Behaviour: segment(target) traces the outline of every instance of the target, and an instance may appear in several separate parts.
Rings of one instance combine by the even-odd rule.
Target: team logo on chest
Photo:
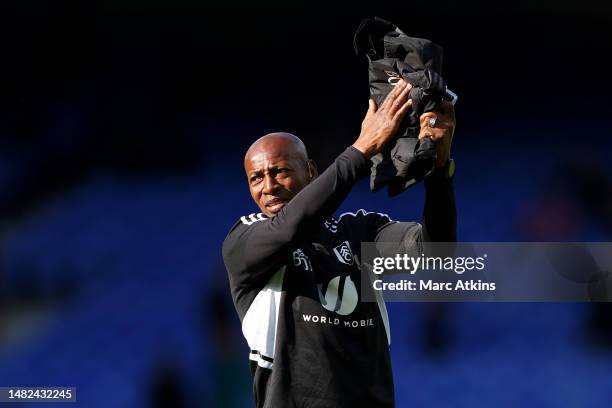
[[[344,264],[349,265],[353,265],[354,259],[352,251],[348,241],[344,241],[339,245],[333,248],[333,251],[339,261]]]
[[[350,315],[355,309],[358,302],[358,292],[356,286],[350,276],[337,276],[330,280],[326,285],[318,284],[319,299],[322,306],[326,309],[341,315]]]

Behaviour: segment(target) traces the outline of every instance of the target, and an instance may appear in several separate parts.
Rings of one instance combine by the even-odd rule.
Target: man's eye
[[[262,177],[260,176],[254,176],[250,178],[250,182],[251,184],[255,184],[259,183],[262,179]]]

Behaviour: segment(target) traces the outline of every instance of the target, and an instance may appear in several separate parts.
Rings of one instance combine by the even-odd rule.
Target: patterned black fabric
[[[428,138],[418,140],[419,126],[419,118],[424,112],[433,111],[446,95],[447,87],[441,75],[443,49],[429,40],[409,37],[394,24],[376,17],[377,18],[363,20],[355,34],[354,41],[355,51],[359,54],[365,54],[369,61],[369,76],[370,94],[379,106],[401,77],[413,86],[409,96],[413,101],[412,111],[406,116],[394,140],[380,153],[372,157],[370,188],[376,192],[388,184],[389,195],[394,196],[420,181],[433,169],[436,158],[435,144]]]

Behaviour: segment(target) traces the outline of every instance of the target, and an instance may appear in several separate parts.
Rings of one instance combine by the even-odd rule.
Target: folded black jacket
[[[440,102],[447,94],[446,84],[440,75],[442,64],[443,49],[429,40],[406,36],[395,24],[377,17],[363,20],[355,33],[354,46],[357,54],[365,54],[369,61],[369,76],[370,94],[379,107],[401,77],[413,86],[409,97],[414,101],[410,114],[405,117],[393,141],[387,145],[384,150],[372,157],[370,187],[372,191],[377,191],[387,185],[390,197],[396,195],[423,179],[434,167],[436,159],[435,145],[430,138],[418,139],[420,127],[419,118],[422,113],[435,110]]]

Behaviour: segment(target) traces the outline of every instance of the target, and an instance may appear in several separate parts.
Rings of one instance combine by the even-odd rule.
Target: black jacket
[[[359,54],[365,54],[369,61],[369,80],[371,97],[380,105],[398,80],[402,78],[413,86],[409,96],[413,102],[412,110],[403,121],[395,140],[380,153],[371,158],[372,162],[370,185],[372,191],[377,191],[387,185],[389,186],[389,195],[394,196],[423,179],[433,168],[436,158],[435,144],[428,138],[418,140],[419,118],[422,113],[435,110],[442,99],[447,96],[447,87],[441,75],[443,49],[427,39],[409,37],[392,23],[379,18],[363,20],[355,34],[354,41],[355,51]]]
[[[356,182],[367,175],[370,163],[366,157],[350,146],[318,177],[301,191],[272,219],[260,213],[241,217],[233,227],[223,243],[223,255],[234,303],[242,324],[243,333],[248,343],[255,402],[258,408],[337,408],[372,407],[389,408],[395,406],[389,349],[390,335],[387,313],[381,297],[376,303],[361,302],[361,290],[368,287],[361,282],[361,242],[394,242],[412,244],[430,240],[447,242],[455,239],[456,213],[452,182],[437,172],[425,181],[425,202],[424,225],[413,222],[397,222],[382,214],[362,210],[332,216],[349,193]]]

